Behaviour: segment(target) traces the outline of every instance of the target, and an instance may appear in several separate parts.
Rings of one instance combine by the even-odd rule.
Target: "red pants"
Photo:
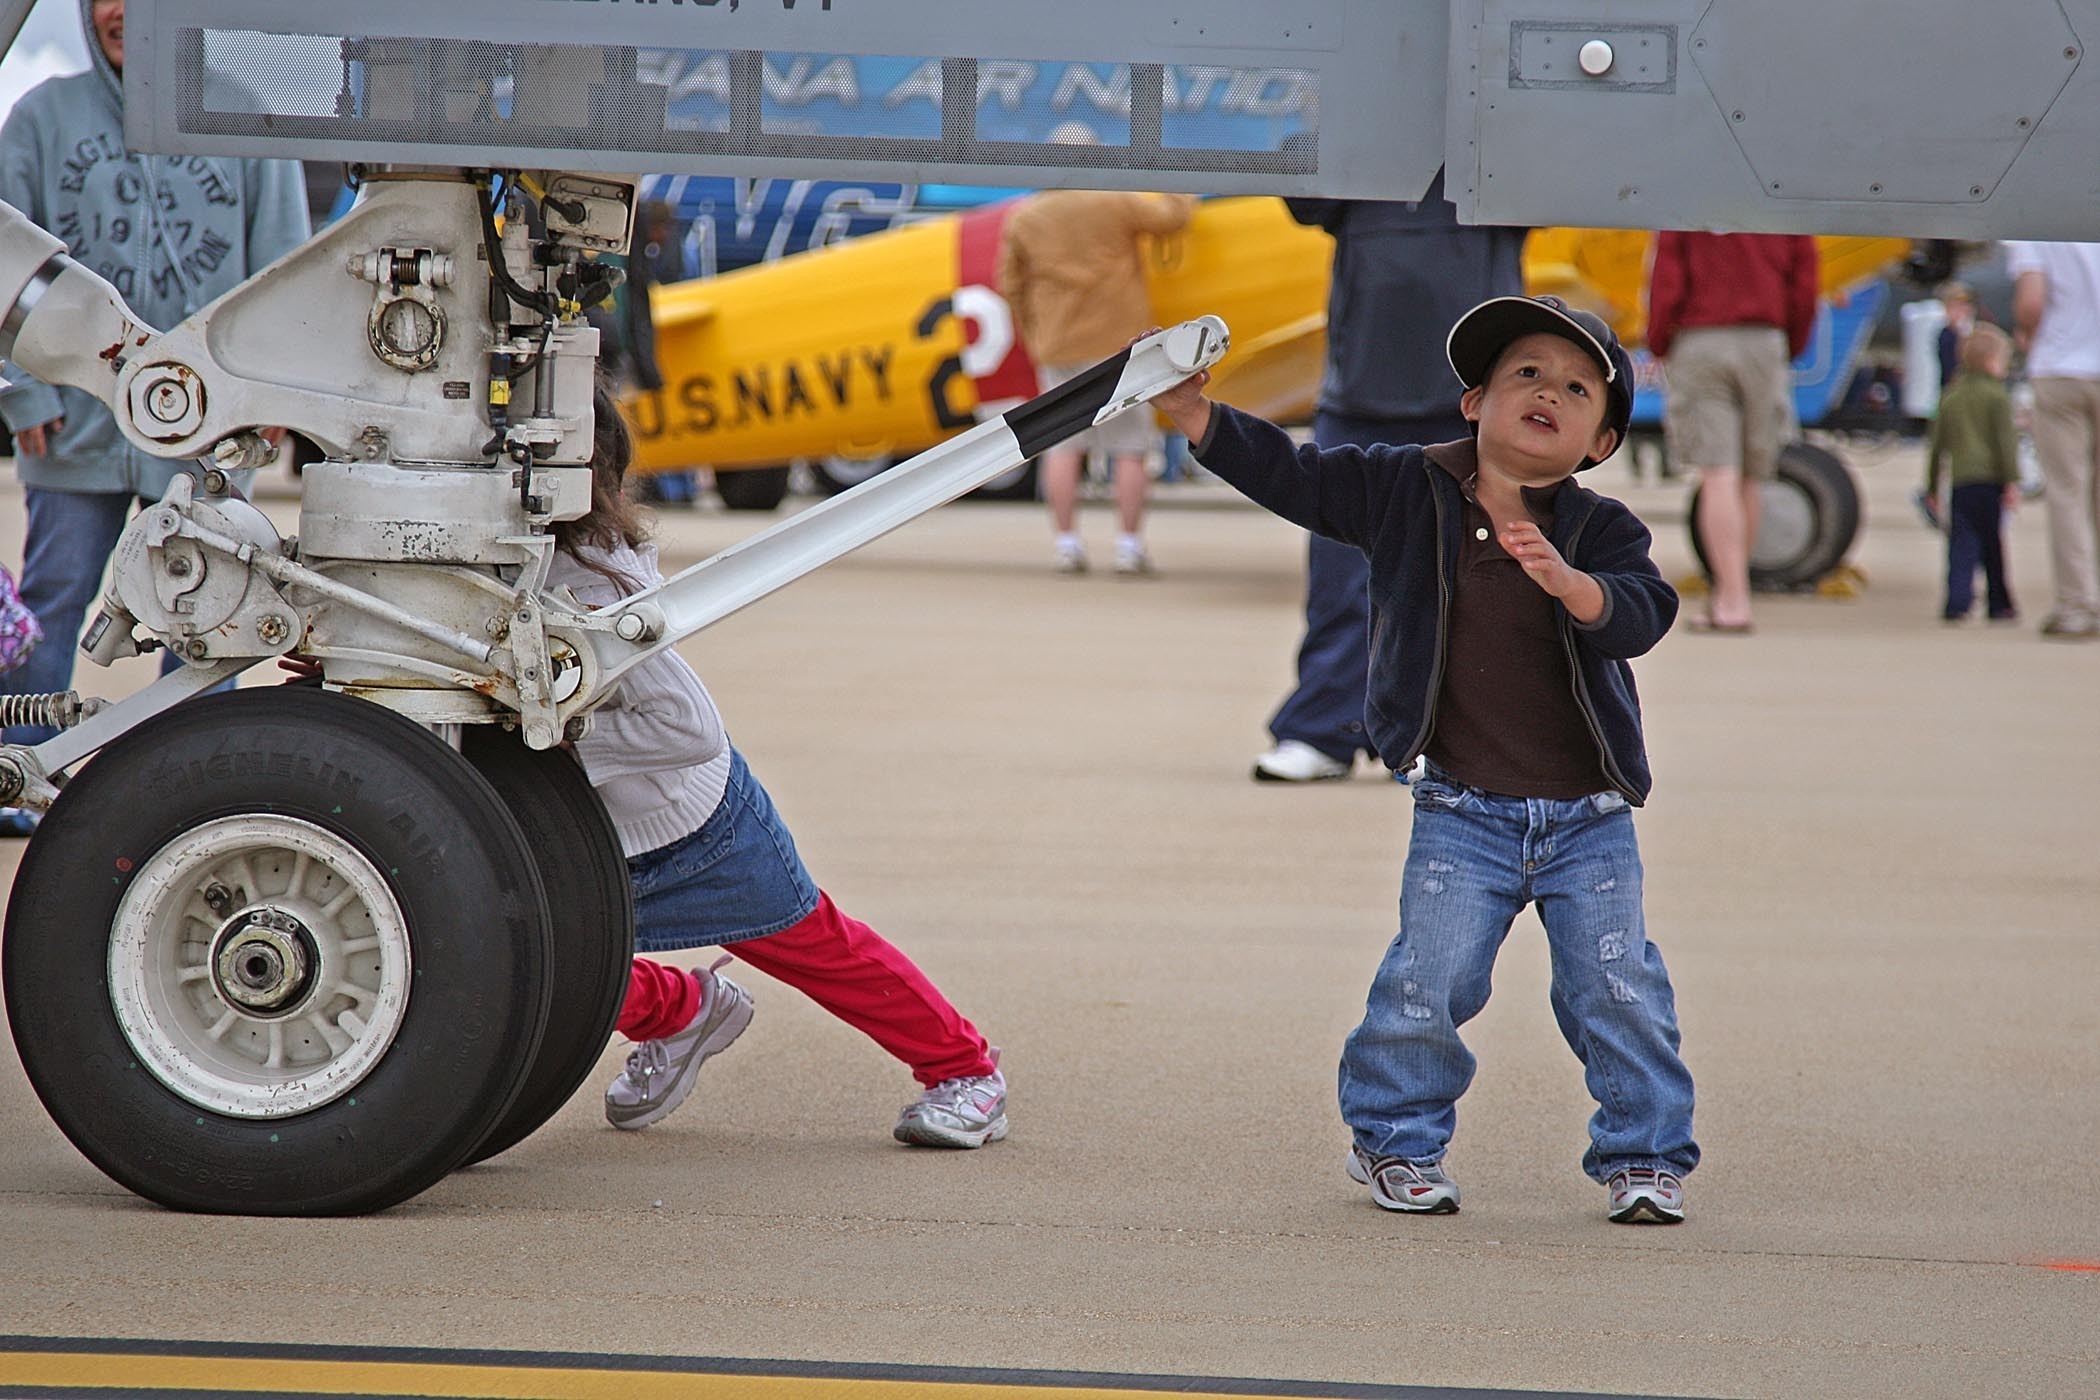
[[[907,1066],[927,1088],[949,1078],[988,1075],[995,1068],[986,1041],[908,958],[866,924],[844,915],[821,891],[816,908],[801,922],[779,933],[726,945],[724,950],[777,980],[797,988],[834,1015],[858,1029]],[[692,972],[637,956],[631,970],[629,991],[616,1029],[635,1041],[661,1038],[687,1026],[700,1009],[701,985]]]

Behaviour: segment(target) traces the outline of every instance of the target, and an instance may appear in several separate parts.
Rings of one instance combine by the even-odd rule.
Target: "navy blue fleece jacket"
[[[1214,404],[1209,428],[1193,453],[1203,465],[1265,508],[1313,532],[1363,550],[1369,560],[1372,633],[1367,715],[1369,736],[1388,765],[1404,770],[1422,752],[1434,727],[1459,557],[1463,498],[1459,481],[1416,445],[1329,449],[1297,445],[1274,423]],[[1676,617],[1679,599],[1649,556],[1651,534],[1626,505],[1577,485],[1572,477],[1545,489],[1555,521],[1550,540],[1570,566],[1594,576],[1605,594],[1605,610],[1593,624],[1579,624],[1562,608],[1560,630],[1570,658],[1575,700],[1598,741],[1604,775],[1631,803],[1644,804],[1652,784],[1630,658],[1648,652],[1666,633]],[[1471,442],[1431,450],[1471,454]]]

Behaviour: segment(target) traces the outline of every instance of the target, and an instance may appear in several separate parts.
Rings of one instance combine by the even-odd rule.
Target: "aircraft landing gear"
[[[474,1164],[514,1147],[547,1121],[579,1088],[611,1038],[628,986],[633,947],[632,885],[614,826],[580,764],[564,749],[530,750],[516,732],[476,725],[465,731],[462,752],[514,815],[537,859],[552,921],[552,1002],[545,1034],[518,1098],[466,1161]]]
[[[0,957],[11,1029],[31,1084],[61,1130],[99,1169],[141,1196],[180,1210],[291,1216],[351,1214],[381,1209],[419,1193],[470,1158],[500,1150],[536,1128],[575,1084],[585,1041],[594,1060],[625,984],[631,923],[622,862],[601,807],[567,754],[505,754],[498,734],[470,745],[493,783],[428,731],[371,703],[294,686],[203,697],[141,724],[108,746],[66,786],[25,855],[14,886]],[[553,905],[567,917],[620,918],[617,937],[584,956],[574,948],[604,929],[567,927],[557,954],[542,870],[563,882]]]
[[[1830,451],[1806,442],[1795,442],[1782,449],[1775,477],[1762,486],[1762,513],[1759,534],[1750,564],[1750,579],[1753,590],[1779,592],[1809,590],[1843,563],[1859,532],[1862,518],[1858,488],[1845,462]],[[1700,541],[1696,524],[1699,493],[1695,486],[1687,510],[1688,533],[1700,569],[1710,579],[1711,569]]]

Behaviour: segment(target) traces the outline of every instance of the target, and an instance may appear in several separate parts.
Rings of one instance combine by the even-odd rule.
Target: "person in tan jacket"
[[[1038,367],[1041,389],[1048,390],[1094,362],[1118,351],[1153,325],[1143,266],[1145,239],[1180,231],[1193,215],[1193,196],[1091,191],[1048,191],[1025,198],[1004,225],[998,273],[999,288],[1014,312],[1023,344]],[[1150,411],[1128,412],[1043,454],[1042,471],[1057,538],[1057,569],[1073,575],[1087,570],[1086,553],[1075,527],[1080,477],[1087,450],[1097,448],[1112,459],[1119,526],[1115,568],[1124,575],[1146,575],[1154,572],[1141,535],[1147,488],[1147,458],[1160,450],[1160,436]]]

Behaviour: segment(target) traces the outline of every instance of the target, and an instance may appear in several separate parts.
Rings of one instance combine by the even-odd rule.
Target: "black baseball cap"
[[[1613,429],[1622,443],[1630,423],[1634,391],[1632,360],[1609,325],[1596,315],[1571,308],[1558,297],[1502,296],[1485,301],[1465,313],[1452,328],[1447,340],[1447,357],[1458,378],[1468,390],[1483,384],[1500,353],[1511,343],[1533,333],[1555,334],[1573,343],[1590,355],[1607,379],[1605,426]],[[1585,466],[1596,465],[1595,459],[1585,459]]]

